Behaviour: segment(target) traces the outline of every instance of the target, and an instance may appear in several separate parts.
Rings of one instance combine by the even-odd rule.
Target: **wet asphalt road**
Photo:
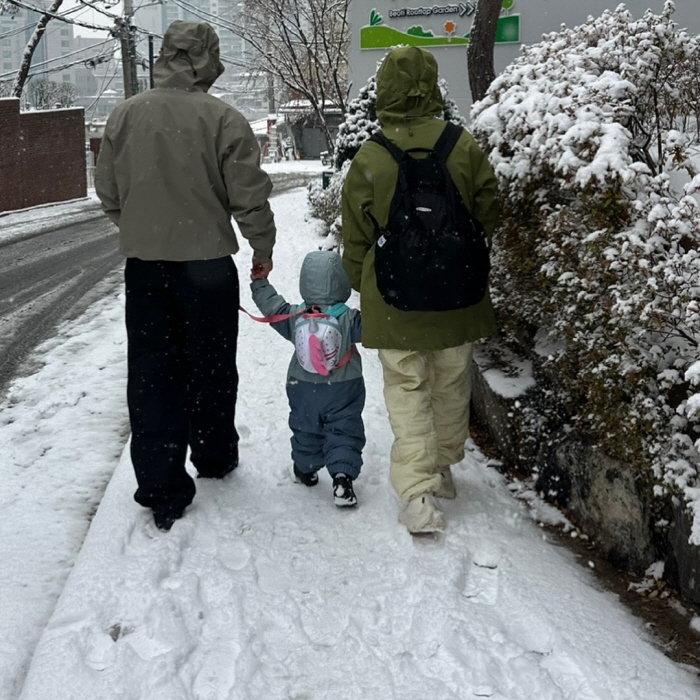
[[[87,210],[82,221],[64,226],[58,220],[55,228],[0,242],[0,399],[4,396],[11,379],[22,371],[23,364],[40,343],[52,337],[60,323],[76,317],[101,296],[108,293],[121,283],[120,269],[124,260],[117,250],[117,229],[104,217],[96,203],[94,211]],[[296,174],[272,174],[274,185],[273,196],[293,188],[303,186],[311,179],[318,178],[318,173]]]

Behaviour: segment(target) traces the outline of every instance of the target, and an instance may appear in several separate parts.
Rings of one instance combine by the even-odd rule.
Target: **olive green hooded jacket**
[[[342,205],[343,264],[353,287],[360,292],[363,323],[362,342],[365,347],[422,351],[439,350],[478,340],[495,332],[496,326],[493,308],[488,292],[480,304],[460,310],[437,312],[401,311],[385,303],[377,288],[374,266],[375,232],[367,212],[371,213],[382,227],[386,225],[397,180],[398,167],[390,154],[379,143],[365,142],[352,161],[343,186]],[[442,97],[438,86],[437,64],[431,53],[415,47],[402,47],[391,50],[377,72],[377,113],[384,135],[403,150],[416,147],[432,148],[445,127]],[[468,209],[483,224],[490,239],[497,223],[497,180],[485,155],[468,132],[464,131],[447,160],[447,167]]]
[[[259,147],[248,122],[238,111],[206,92],[224,69],[219,59],[219,40],[214,30],[206,23],[174,21],[167,29],[160,54],[154,66],[155,89],[136,95],[116,108],[108,119],[96,167],[96,191],[105,212],[120,229],[120,250],[125,256],[151,260],[187,261],[213,259],[236,253],[238,245],[231,223],[231,215],[253,249],[255,262],[270,261],[276,233],[274,219],[267,199],[272,187],[269,177],[260,167]]]

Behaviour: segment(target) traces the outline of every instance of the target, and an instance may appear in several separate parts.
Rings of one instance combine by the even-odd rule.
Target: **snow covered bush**
[[[327,188],[323,189],[321,183],[315,182],[308,185],[308,201],[311,215],[325,223],[329,238],[329,248],[333,247],[339,243],[341,238],[341,202],[342,186],[351,161],[347,160],[340,169],[334,173]]]
[[[361,88],[357,97],[349,101],[344,121],[340,124],[334,150],[334,168],[339,171],[344,163],[351,160],[365,141],[370,138],[373,133],[379,129],[376,113],[376,75],[372,75],[365,86]]]
[[[541,43],[524,48],[520,57],[494,81],[485,99],[472,107],[472,131],[488,153],[501,187],[502,218],[495,244],[493,288],[506,339],[532,349],[545,336],[558,347],[546,361],[560,383],[556,393],[570,418],[612,456],[638,464],[648,484],[682,493],[697,506],[694,540],[700,544],[700,366],[697,362],[700,339],[700,79],[700,38],[680,30],[672,20],[674,5],[669,1],[658,16],[650,11],[636,21],[623,5],[578,27],[547,35]]]
[[[334,150],[334,172],[328,188],[324,190],[316,183],[310,185],[308,199],[312,215],[322,220],[327,224],[330,237],[335,240],[335,245],[339,244],[342,236],[341,227],[341,195],[343,182],[350,162],[361,146],[379,127],[376,112],[376,74],[369,78],[368,82],[359,92],[358,96],[349,102],[344,121],[340,124]],[[444,102],[444,119],[462,126],[467,122],[460,113],[456,103],[448,96],[449,88],[447,81],[440,78],[439,85]],[[377,70],[381,64],[381,60],[377,65]]]

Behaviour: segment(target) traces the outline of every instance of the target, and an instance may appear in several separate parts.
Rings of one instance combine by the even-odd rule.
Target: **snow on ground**
[[[61,327],[56,337],[42,344],[36,353],[35,372],[12,383],[6,399],[0,406],[0,512],[0,591],[0,699],[9,700],[17,696],[21,679],[43,628],[52,611],[88,529],[90,521],[122,451],[129,430],[125,402],[126,366],[126,333],[123,325],[122,294],[109,296],[92,306],[82,317]],[[117,280],[105,280],[104,288],[114,290]]]
[[[321,160],[302,160],[300,161],[281,161],[277,163],[264,163],[262,166],[264,170],[271,174],[280,172],[309,173],[320,173],[327,168],[321,164]]]
[[[0,445],[13,456],[1,464],[3,517],[0,527],[3,595],[0,605],[0,698],[83,700],[346,700],[445,700],[487,697],[502,700],[697,700],[699,687],[694,671],[672,664],[647,638],[642,625],[565,550],[552,545],[505,482],[470,442],[468,457],[455,469],[458,500],[444,503],[448,530],[438,538],[411,538],[397,523],[398,506],[387,479],[391,435],[381,393],[381,371],[374,352],[362,350],[367,386],[365,467],[357,485],[359,508],[350,511],[334,508],[327,473],[313,490],[291,482],[284,378],[292,346],[268,328],[242,316],[239,352],[241,466],[223,481],[198,481],[197,499],[169,534],[156,531],[147,512],[133,502],[134,479],[127,450],[115,456],[124,428],[124,341],[121,293],[103,299],[41,350],[42,369],[16,384],[0,412]],[[304,254],[321,243],[315,225],[305,220],[305,191],[300,189],[273,199],[279,230],[272,281],[290,301],[298,301],[296,277]],[[80,553],[38,645],[21,693],[24,670],[108,474],[119,461]],[[246,308],[253,310],[245,279],[250,257],[246,248],[237,256]]]
[[[32,235],[56,228],[56,223],[59,219],[61,226],[65,226],[82,221],[92,215],[96,216],[100,214],[99,202],[93,190],[89,190],[89,194],[86,198],[65,202],[45,205],[9,212],[0,212],[0,245],[10,239]]]

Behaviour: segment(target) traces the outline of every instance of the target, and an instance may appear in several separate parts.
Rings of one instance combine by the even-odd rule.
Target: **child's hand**
[[[267,279],[269,274],[272,269],[273,265],[272,260],[262,263],[253,263],[251,270],[251,280],[262,279]]]

